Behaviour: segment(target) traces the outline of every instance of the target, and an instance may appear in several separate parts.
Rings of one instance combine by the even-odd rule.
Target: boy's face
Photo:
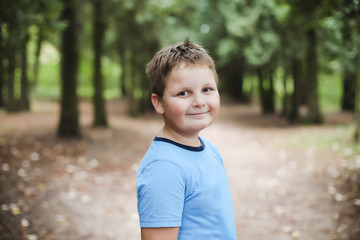
[[[172,70],[166,80],[166,86],[163,93],[163,97],[160,99],[156,95],[152,97],[153,103],[155,108],[158,113],[163,115],[165,123],[165,127],[169,130],[174,131],[184,137],[190,137],[197,136],[201,130],[209,126],[215,119],[218,114],[220,107],[220,99],[214,72],[204,65],[196,65],[194,66],[182,67]]]

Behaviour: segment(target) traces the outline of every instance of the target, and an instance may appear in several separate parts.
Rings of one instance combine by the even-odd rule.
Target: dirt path
[[[138,218],[136,208],[136,195],[135,176],[138,165],[153,137],[161,126],[159,117],[150,116],[139,119],[132,119],[124,116],[122,106],[110,104],[110,129],[93,129],[85,127],[85,141],[59,140],[52,134],[56,128],[56,105],[40,103],[35,106],[36,114],[23,114],[11,116],[4,114],[0,116],[0,156],[2,193],[0,197],[1,211],[0,234],[3,239],[74,239],[78,240],[119,239],[134,240],[139,238]],[[329,189],[332,185],[329,171],[333,158],[328,158],[332,153],[325,149],[295,147],[298,144],[286,145],[298,136],[315,136],[325,134],[326,130],[322,127],[291,127],[276,116],[262,118],[255,108],[232,105],[225,105],[217,122],[201,134],[214,142],[222,153],[232,189],[236,215],[238,239],[250,240],[255,239],[280,240],[294,239],[315,240],[336,239],[336,219],[340,210],[340,205],[335,203]],[[90,122],[88,103],[82,106],[82,126],[88,126]]]

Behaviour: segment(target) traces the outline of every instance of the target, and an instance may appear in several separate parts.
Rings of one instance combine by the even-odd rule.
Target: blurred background
[[[322,162],[319,172],[328,171],[331,179],[348,184],[344,194],[339,196],[334,185],[327,186],[325,192],[334,196],[336,202],[345,203],[347,211],[337,210],[330,218],[339,221],[337,227],[329,227],[333,239],[360,239],[358,226],[360,199],[359,191],[360,153],[359,141],[360,131],[360,78],[359,74],[360,46],[360,4],[358,0],[197,0],[62,0],[1,0],[0,5],[0,117],[1,211],[0,239],[127,239],[138,238],[136,204],[134,178],[137,165],[156,131],[161,125],[159,118],[151,114],[149,83],[145,74],[145,65],[159,49],[187,38],[204,46],[215,60],[219,78],[219,87],[225,107],[217,131],[206,133],[216,138],[216,133],[227,131],[240,138],[245,128],[253,129],[260,139],[249,140],[252,147],[264,141],[273,142],[264,135],[283,139],[277,157],[289,146],[312,152],[314,148],[326,152],[335,151],[330,162]],[[87,224],[83,229],[70,221],[63,212],[74,212],[75,208],[83,224],[87,218],[83,211],[90,211],[95,216],[111,216],[109,222],[120,221],[125,225],[120,232],[99,230],[102,222]],[[109,201],[105,196],[119,190],[112,189],[119,181],[121,192],[115,197],[125,204],[116,205],[114,212],[98,205],[84,210],[82,203]],[[288,225],[279,228],[284,238],[277,236],[272,239],[286,239],[301,238],[300,231]],[[240,220],[244,215],[257,216],[254,211],[238,214]],[[98,192],[86,193],[93,184],[98,187]],[[66,201],[78,199],[79,205],[67,205]],[[230,176],[230,181],[239,182],[235,174]],[[274,212],[284,214],[283,205]],[[228,151],[223,156],[234,158]],[[116,211],[124,213],[120,219]],[[116,229],[117,224],[106,224]],[[290,129],[289,133],[284,134],[284,129]],[[300,136],[299,141],[290,137]],[[63,231],[57,230],[59,225],[63,227]],[[114,151],[122,152],[119,157]],[[308,235],[306,239],[316,239]],[[228,129],[229,123],[234,131]]]
[[[263,114],[281,111],[290,121],[298,121],[301,117],[309,123],[321,123],[324,111],[354,110],[355,98],[355,84],[358,77],[359,49],[359,2],[355,0],[309,1],[284,0],[272,1],[181,1],[129,1],[125,0],[87,1],[83,0],[65,1],[52,0],[24,1],[5,1],[1,1],[1,73],[0,77],[1,95],[0,105],[10,112],[29,109],[32,99],[62,99],[62,106],[68,108],[80,98],[93,99],[97,118],[93,121],[97,126],[106,124],[104,100],[126,97],[130,100],[129,113],[135,116],[149,108],[148,100],[149,92],[148,82],[144,74],[145,65],[157,50],[187,37],[203,45],[215,59],[220,77],[220,87],[223,94],[242,102],[250,102],[255,98],[260,99]],[[302,117],[298,110],[303,106],[307,109]],[[76,111],[69,110],[73,116]]]

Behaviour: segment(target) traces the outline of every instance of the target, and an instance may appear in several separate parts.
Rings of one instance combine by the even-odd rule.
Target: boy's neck
[[[192,136],[184,136],[180,134],[179,134],[172,130],[164,126],[161,131],[156,135],[159,137],[161,137],[166,138],[179,143],[185,145],[193,147],[197,147],[201,146],[201,142],[200,142],[198,134],[196,134]]]

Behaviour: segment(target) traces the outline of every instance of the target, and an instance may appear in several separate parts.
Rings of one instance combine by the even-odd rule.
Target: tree
[[[33,66],[32,70],[33,72],[31,82],[32,87],[36,87],[38,80],[38,76],[40,65],[40,56],[43,42],[46,40],[49,40],[52,35],[57,35],[63,28],[64,22],[60,19],[60,15],[62,11],[63,4],[61,0],[38,0],[36,1],[32,1],[31,4],[33,8],[32,14],[33,18],[32,22],[33,26],[37,28],[35,50],[35,57]]]
[[[274,113],[275,111],[274,101],[273,72],[274,72],[273,67],[269,62],[268,64],[258,67],[257,71],[258,75],[259,83],[259,88],[261,104],[263,114],[267,114]]]
[[[275,15],[279,24],[278,27],[281,48],[279,52],[279,65],[283,70],[283,88],[284,92],[282,102],[283,100],[282,113],[290,122],[299,122],[301,117],[299,110],[301,105],[306,104],[306,95],[304,89],[305,82],[304,71],[304,63],[306,44],[304,44],[306,38],[303,29],[303,22],[299,21],[299,19],[294,19],[290,13],[291,7],[287,4],[279,2],[275,10]]]
[[[221,86],[225,93],[232,97],[234,99],[241,102],[245,102],[247,99],[246,95],[244,92],[243,87],[245,71],[245,59],[243,55],[239,52],[238,56],[234,56],[225,64],[220,65],[218,69],[218,73],[222,81],[223,81]]]
[[[78,57],[77,25],[76,16],[76,0],[64,0],[64,9],[62,15],[62,19],[67,22],[67,26],[62,35],[61,55],[62,53],[61,64],[61,105],[60,120],[58,128],[58,135],[62,137],[79,137],[80,134],[78,106],[78,102],[76,90],[77,86]]]
[[[342,102],[341,104],[342,110],[349,111],[353,111],[355,106],[355,99],[356,81],[358,72],[357,67],[352,63],[348,62],[354,59],[344,59],[343,70],[343,87]],[[348,19],[344,18],[342,31],[343,35],[343,44],[345,48],[345,52],[348,53],[352,51],[354,46],[353,42],[351,37],[352,33],[350,28]]]
[[[342,11],[345,17],[343,23],[345,27],[351,29],[346,29],[350,32],[350,36],[344,36],[347,40],[348,44],[346,54],[347,58],[345,58],[346,62],[350,64],[344,69],[345,74],[355,83],[352,83],[355,89],[355,102],[354,106],[355,110],[355,123],[356,127],[355,132],[355,140],[360,143],[360,76],[358,67],[360,59],[360,33],[359,29],[360,23],[360,3],[357,1],[342,0]]]
[[[0,108],[1,108],[5,106],[4,101],[4,84],[5,76],[4,72],[5,68],[4,69],[3,61],[5,58],[5,53],[4,55],[5,50],[3,46],[4,43],[3,38],[2,23],[0,20]]]
[[[29,25],[32,19],[32,11],[31,4],[26,1],[19,1],[15,2],[11,1],[5,1],[6,8],[1,6],[0,10],[1,35],[2,35],[1,42],[2,53],[1,56],[1,89],[2,93],[0,94],[2,97],[4,83],[6,83],[7,91],[7,97],[5,106],[8,112],[15,112],[23,110],[29,110],[29,103],[27,69],[27,54],[28,30]],[[5,68],[2,64],[5,58],[7,63]],[[20,73],[17,69],[21,69]]]
[[[293,55],[292,59],[291,60],[291,73],[293,81],[293,90],[291,98],[291,106],[289,111],[287,115],[287,119],[288,119],[292,122],[298,122],[300,119],[299,108],[301,104],[301,96],[303,93],[302,89],[303,78],[303,74],[302,61],[297,57]]]
[[[17,36],[16,27],[14,23],[9,23],[7,26],[8,36],[6,48],[6,57],[8,62],[7,67],[7,96],[6,107],[7,111],[12,112],[18,111],[17,102],[14,93],[15,85],[14,87],[15,77],[15,70],[17,65],[16,60],[18,40]]]
[[[315,28],[310,28],[306,33],[307,38],[308,42],[306,57],[306,76],[307,82],[306,80],[307,92],[307,104],[308,110],[307,121],[311,123],[322,123],[323,120],[319,105],[318,88],[318,72],[317,47],[317,37]]]
[[[329,10],[331,7],[332,2],[323,0],[322,1],[302,0],[286,0],[285,2],[290,6],[289,21],[291,22],[302,23],[304,32],[306,37],[307,42],[304,67],[305,71],[305,77],[306,81],[305,84],[307,92],[307,109],[308,111],[306,119],[308,123],[321,123],[323,119],[319,104],[318,87],[318,52],[318,30],[322,19],[329,14]]]
[[[229,2],[219,2],[219,8],[225,19],[225,25],[229,37],[219,42],[219,47],[218,51],[222,53],[221,55],[226,55],[230,54],[243,55],[246,61],[247,65],[251,66],[256,70],[259,81],[259,91],[263,113],[272,113],[275,111],[273,79],[273,74],[276,67],[273,62],[278,51],[280,41],[276,31],[278,23],[274,14],[275,5],[273,1],[251,1],[237,0]],[[238,78],[234,81],[242,80]]]
[[[353,111],[355,107],[355,98],[356,82],[359,75],[358,63],[355,59],[359,53],[359,49],[357,48],[356,43],[358,37],[357,32],[359,21],[360,7],[358,2],[351,0],[340,0],[340,6],[333,11],[340,11],[340,15],[342,38],[343,52],[342,57],[343,67],[343,86],[342,105],[342,110],[349,111]]]
[[[356,126],[355,135],[355,141],[360,142],[360,79],[358,76],[356,86],[356,94],[355,111],[355,122]]]
[[[116,44],[121,61],[122,71],[122,91],[129,102],[128,113],[133,116],[139,115],[151,107],[150,100],[150,90],[149,83],[145,74],[146,63],[150,60],[157,49],[158,51],[159,42],[156,29],[157,25],[161,23],[161,19],[162,15],[155,15],[160,11],[158,6],[155,4],[151,4],[147,5],[149,1],[139,0],[131,1],[117,2],[116,22],[118,23],[117,28],[117,34]]]
[[[104,35],[106,27],[104,9],[104,1],[100,0],[93,0],[93,8],[94,12],[93,19],[93,48],[94,52],[93,79],[94,94],[93,98],[94,114],[94,120],[93,125],[106,127],[107,125],[104,97],[103,96],[103,79],[101,71],[101,58],[103,54]]]
[[[8,112],[27,111],[30,109],[30,91],[34,81],[29,76],[28,43],[30,39],[30,33],[29,29],[36,26],[40,29],[50,29],[55,30],[59,24],[53,24],[57,22],[59,10],[62,7],[58,0],[41,0],[33,2],[25,0],[14,1],[8,0],[4,0],[0,2],[0,30],[1,28],[0,38],[0,106],[5,106]],[[44,22],[43,15],[48,16]],[[37,50],[37,60],[40,53]],[[36,73],[34,77],[36,80]]]
[[[28,57],[27,50],[27,44],[29,39],[29,35],[27,34],[26,34],[22,42],[21,51],[20,49],[21,55],[21,86],[20,109],[27,111],[31,110],[30,109],[29,90],[28,76],[28,72],[27,55]]]

